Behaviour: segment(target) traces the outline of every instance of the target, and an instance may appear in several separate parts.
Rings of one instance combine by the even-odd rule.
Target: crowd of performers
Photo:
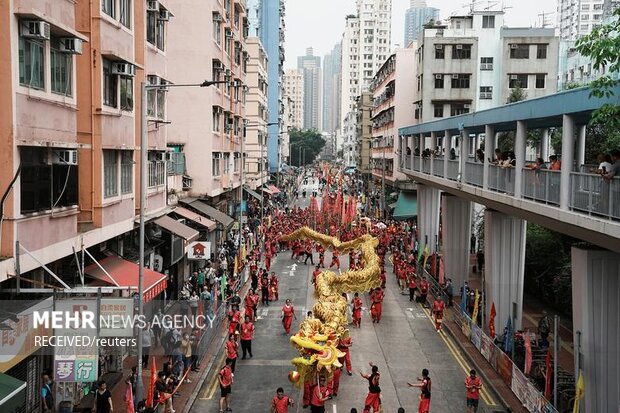
[[[249,255],[248,260],[251,285],[243,300],[232,304],[229,314],[229,339],[226,345],[226,365],[220,373],[221,400],[220,411],[230,411],[230,388],[240,345],[244,359],[252,356],[251,342],[254,334],[259,304],[266,307],[279,301],[279,279],[271,269],[271,264],[278,254],[291,253],[290,258],[301,264],[314,265],[311,281],[314,285],[318,275],[325,269],[342,271],[340,257],[337,251],[326,251],[324,247],[310,240],[284,241],[280,238],[306,225],[344,241],[352,240],[368,233],[380,239],[376,250],[381,265],[381,286],[362,294],[355,293],[352,297],[348,297],[352,328],[362,328],[363,296],[368,298],[372,323],[380,323],[383,309],[384,291],[387,282],[386,265],[390,256],[393,272],[403,294],[409,294],[410,301],[417,300],[425,305],[430,288],[427,279],[416,275],[415,258],[412,251],[408,255],[402,247],[411,237],[411,229],[407,224],[394,221],[380,224],[373,219],[355,217],[348,212],[353,209],[347,202],[356,202],[355,197],[331,193],[324,189],[322,211],[318,208],[314,196],[310,207],[303,209],[295,207],[289,210],[276,210],[266,226],[263,252],[257,245]],[[325,412],[324,402],[338,395],[341,374],[344,370],[350,377],[353,373],[350,354],[353,342],[349,335],[345,335],[338,343],[338,349],[344,354],[339,359],[341,367],[335,369],[329,378],[321,374],[313,382],[304,382],[302,406],[314,413]],[[371,373],[358,372],[368,383],[368,393],[364,403],[364,413],[380,412],[381,396],[379,367],[370,362]],[[424,369],[417,382],[408,384],[421,390],[418,413],[430,412],[431,380],[428,370]],[[293,320],[298,319],[293,305],[288,299],[282,304],[281,317],[284,334],[290,335]],[[271,405],[272,413],[285,413],[295,402],[278,388]],[[443,300],[435,300],[432,306],[436,330],[440,331],[444,308]],[[349,255],[349,270],[362,269],[361,251],[352,251]],[[320,181],[328,188],[330,182],[323,177]],[[318,252],[318,262],[314,264],[313,255]],[[331,255],[329,263],[326,262],[326,252]],[[265,267],[259,268],[262,257]],[[334,203],[338,212],[332,214]],[[311,310],[304,316],[313,317]],[[243,317],[239,309],[243,303]]]

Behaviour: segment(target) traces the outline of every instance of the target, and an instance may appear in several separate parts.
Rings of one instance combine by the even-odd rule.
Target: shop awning
[[[401,220],[412,218],[417,215],[417,199],[415,193],[405,192],[401,192],[398,197],[394,211],[393,216],[394,219]]]
[[[269,188],[265,187],[261,187],[260,190],[270,195],[273,195],[273,193]]]
[[[220,223],[226,228],[230,227],[234,221],[234,219],[224,213],[201,201],[194,198],[185,198],[187,199],[181,200],[181,202],[194,208],[200,212]]]
[[[273,185],[269,185],[269,188],[272,194],[277,194],[281,192],[277,187]]]
[[[96,264],[92,264],[85,268],[84,272],[91,277],[111,285],[129,288],[134,291],[138,291],[139,273],[139,266],[133,262],[127,261],[117,256],[109,256],[99,261],[99,265]],[[166,288],[166,275],[156,272],[145,267],[144,272],[143,286],[144,290],[144,301],[147,302],[156,297]],[[104,267],[105,273],[99,266]]]
[[[263,198],[261,195],[254,191],[248,188],[244,188],[245,191],[250,195],[259,201],[261,201],[262,203]]]
[[[0,405],[3,411],[9,411],[11,412],[25,404],[25,394],[26,382],[24,382],[6,374],[0,373]]]
[[[213,221],[201,215],[189,210],[182,207],[177,207],[173,212],[204,227],[209,231],[213,231],[216,228],[217,224]]]
[[[164,229],[190,242],[196,240],[199,236],[199,232],[192,228],[187,226],[180,222],[174,219],[169,216],[162,216],[153,222],[158,225]]]

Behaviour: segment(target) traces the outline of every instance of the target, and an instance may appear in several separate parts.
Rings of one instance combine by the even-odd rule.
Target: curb
[[[474,360],[465,349],[460,341],[452,330],[447,325],[443,325],[444,329],[443,330],[448,332],[450,336],[457,345],[470,364],[471,364],[475,367],[476,371],[488,385],[488,388],[490,388],[495,396],[503,407],[506,413],[512,412],[510,405],[501,395],[495,388],[496,387],[491,384],[492,382],[488,377],[484,371]]]

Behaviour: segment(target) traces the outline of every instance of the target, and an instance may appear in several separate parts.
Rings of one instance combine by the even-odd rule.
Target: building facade
[[[437,22],[439,19],[439,9],[432,7],[428,7],[425,0],[411,0],[410,8],[406,10],[405,15],[404,42],[402,47],[407,47],[411,42],[416,41],[425,24],[432,20]]]
[[[322,84],[321,60],[320,56],[314,56],[312,48],[308,48],[305,56],[299,56],[297,69],[303,74],[303,91],[304,95],[303,116],[303,125],[304,129],[320,129],[322,125],[321,119],[322,117],[322,100],[321,96],[322,90],[321,84]]]
[[[574,41],[581,37],[590,33],[592,29],[600,25],[604,19],[610,16],[612,11],[620,4],[619,0],[558,0],[557,15],[560,39],[570,41]]]
[[[267,73],[268,61],[266,53],[258,37],[249,37],[246,42],[249,59],[247,67],[247,77],[248,91],[246,103],[246,116],[247,122],[245,126],[246,141],[244,151],[247,155],[246,161],[245,178],[246,185],[252,189],[256,189],[266,183],[268,179],[268,165],[266,153],[267,137],[267,98],[268,80]]]
[[[304,108],[305,102],[304,95],[305,91],[304,86],[304,72],[296,69],[287,69],[284,76],[284,91],[283,93],[285,102],[287,102],[290,110],[289,123],[290,127],[301,130],[304,126]]]
[[[334,46],[331,52],[324,57],[323,62],[322,106],[322,127],[324,131],[331,132],[335,131],[338,127],[340,118],[341,82],[342,48],[341,41]]]
[[[259,37],[267,53],[268,61],[268,75],[269,81],[267,98],[268,102],[268,130],[267,153],[269,164],[269,172],[278,172],[279,168],[281,152],[281,133],[286,132],[282,128],[282,117],[284,112],[283,89],[284,62],[285,58],[284,48],[285,34],[285,0],[248,0],[247,4],[250,27],[250,36]]]
[[[528,99],[554,93],[557,89],[559,41],[554,29],[538,28],[503,28],[503,11],[475,11],[465,16],[453,16],[444,24],[424,29],[417,46],[417,59],[418,65],[416,89],[419,93],[415,106],[415,116],[418,121],[426,121],[485,109],[505,104],[513,88],[521,87]]]
[[[373,96],[372,92],[368,91],[369,92],[362,92],[356,103],[357,125],[356,141],[358,149],[359,157],[356,167],[366,176],[369,176],[372,172],[372,144],[373,126],[372,122]]]

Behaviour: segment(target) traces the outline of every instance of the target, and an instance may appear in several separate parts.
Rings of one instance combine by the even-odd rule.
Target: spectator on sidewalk
[[[476,238],[475,234],[472,233],[470,239],[470,254],[475,254],[476,252]]]
[[[190,307],[193,318],[195,320],[198,310],[198,306],[199,298],[196,292],[197,291],[192,291],[192,293],[188,300],[189,302],[189,307]]]
[[[191,349],[192,353],[191,358],[191,371],[199,371],[198,349],[198,345],[200,340],[200,331],[198,328],[194,328],[190,336]]]
[[[551,329],[551,322],[545,310],[542,311],[542,316],[538,323],[538,332],[540,336],[540,341],[539,346],[542,348],[549,348],[549,343],[548,339]]]
[[[454,291],[452,281],[449,277],[446,282],[446,284],[444,288],[447,296],[448,297],[448,301],[447,305],[448,307],[452,307],[453,303],[453,297]]]
[[[154,334],[151,328],[150,323],[147,323],[146,327],[143,332],[142,337],[142,351],[143,349],[142,358],[142,367],[147,369],[150,354],[150,350],[152,345]]]
[[[234,376],[231,369],[231,361],[227,360],[225,366],[220,370],[218,379],[219,381],[221,391],[220,400],[220,413],[222,413],[225,411],[232,411],[230,404],[230,396],[232,391],[233,377]]]
[[[189,378],[189,373],[188,373],[191,368],[192,360],[192,350],[190,338],[189,333],[185,332],[181,341],[181,350],[183,354],[183,375],[186,375],[185,383],[191,383],[191,380]]]
[[[155,391],[153,403],[155,406],[159,400],[163,400],[163,404],[165,409],[163,413],[174,413],[172,395],[169,391],[169,382],[171,379],[166,377],[165,373],[163,371],[159,371],[157,380],[155,383]]]
[[[41,378],[42,382],[41,399],[41,404],[43,413],[47,413],[51,412],[55,410],[55,406],[54,399],[51,382],[47,374],[43,374]]]
[[[107,388],[107,385],[105,381],[102,380],[98,382],[98,389],[96,390],[94,400],[95,398],[94,404],[92,409],[92,413],[113,413],[113,407],[112,396],[110,392]]]

